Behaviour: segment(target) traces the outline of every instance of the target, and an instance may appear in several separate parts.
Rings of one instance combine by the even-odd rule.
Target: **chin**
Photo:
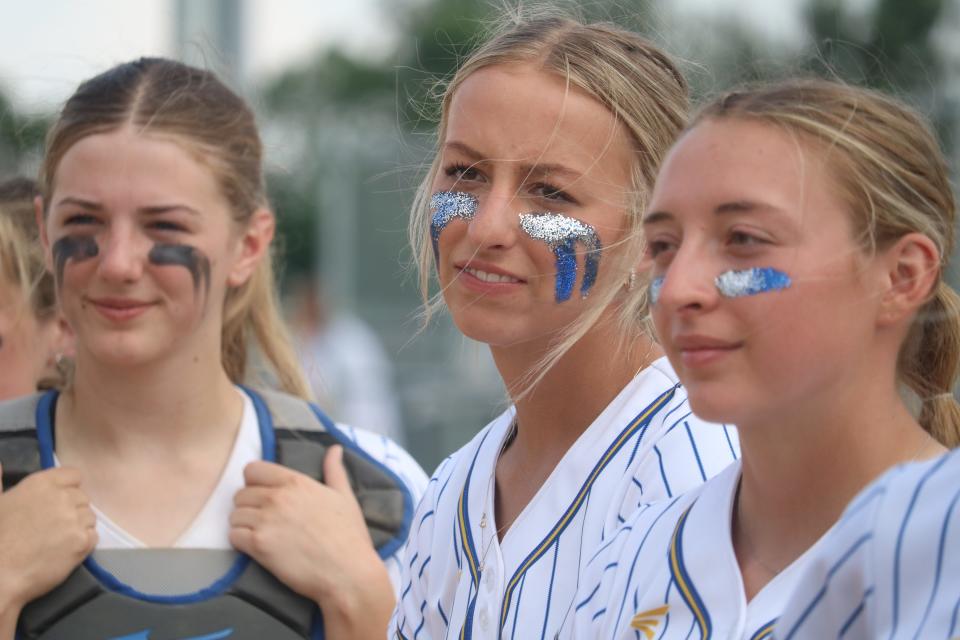
[[[129,336],[117,336],[89,342],[86,350],[90,357],[103,364],[111,367],[128,369],[141,367],[152,363],[159,359],[165,354],[172,353],[172,345],[158,345],[139,337]]]
[[[704,421],[721,424],[737,424],[738,409],[742,410],[743,406],[736,399],[735,394],[725,393],[719,389],[707,389],[695,384],[691,386],[684,384],[690,408],[697,417]]]

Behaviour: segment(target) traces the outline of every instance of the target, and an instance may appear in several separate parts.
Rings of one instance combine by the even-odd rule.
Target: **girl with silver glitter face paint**
[[[954,247],[956,207],[946,161],[925,119],[890,96],[836,82],[798,79],[736,90],[708,104],[665,157],[643,224],[653,273],[651,315],[664,349],[686,388],[691,407],[706,419],[737,422],[743,459],[682,497],[641,507],[587,563],[563,638],[632,640],[638,637],[759,639],[942,638],[956,637],[959,549],[956,509],[960,457],[915,467],[867,489],[842,513],[855,494],[892,465],[935,458],[960,442],[960,406],[953,396],[960,360],[960,297],[943,279],[944,264]]]
[[[421,268],[421,283],[428,314],[442,301],[465,336],[488,344],[513,405],[438,468],[415,517],[404,566],[404,590],[389,631],[399,637],[553,637],[571,610],[581,564],[640,503],[668,498],[699,484],[737,459],[738,443],[733,427],[704,423],[691,414],[682,385],[645,327],[646,285],[638,282],[644,247],[639,224],[659,161],[686,121],[687,85],[669,57],[633,33],[610,24],[586,24],[562,15],[509,16],[499,32],[467,59],[448,86],[442,102],[437,155],[420,188],[409,231]],[[429,300],[429,287],[436,275],[441,294]]]

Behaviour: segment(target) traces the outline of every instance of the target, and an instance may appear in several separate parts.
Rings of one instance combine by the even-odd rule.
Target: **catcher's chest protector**
[[[323,637],[322,614],[314,603],[293,592],[250,558],[231,550],[211,549],[109,549],[96,551],[60,585],[24,608],[18,621],[17,640],[74,640],[281,640]],[[344,462],[375,546],[383,559],[391,555],[402,545],[408,532],[413,505],[410,493],[394,473],[354,445],[321,411],[306,402],[282,393],[247,391],[256,409],[265,460],[272,460],[322,481],[322,460],[330,444],[344,445]],[[0,457],[5,491],[33,472],[53,466],[53,417],[58,394],[50,392],[0,403]]]

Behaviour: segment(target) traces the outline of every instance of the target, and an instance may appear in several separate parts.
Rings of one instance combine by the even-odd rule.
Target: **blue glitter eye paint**
[[[649,299],[651,304],[656,304],[659,299],[660,295],[665,279],[663,276],[658,276],[653,278],[649,286]]]
[[[453,218],[469,220],[475,217],[478,206],[478,200],[474,195],[464,192],[442,191],[433,194],[430,203],[431,207],[434,211],[430,228],[435,264],[439,264],[439,250],[438,246],[440,234]]]
[[[586,297],[597,277],[601,246],[598,235],[593,227],[579,220],[558,214],[533,212],[520,215],[520,224],[523,231],[532,238],[544,241],[555,254],[557,268],[555,297],[557,302],[563,302],[570,298],[575,284],[577,271],[576,248],[578,242],[584,245],[586,250],[583,278],[580,291],[582,297]]]
[[[715,280],[715,284],[721,295],[729,298],[755,295],[761,293],[781,290],[787,288],[791,285],[791,280],[787,274],[783,272],[770,267],[762,267],[743,270],[731,270],[720,274]]]

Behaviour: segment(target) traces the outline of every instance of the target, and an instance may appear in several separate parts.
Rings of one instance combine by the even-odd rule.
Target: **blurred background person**
[[[39,389],[57,386],[62,378],[58,365],[70,352],[72,340],[69,329],[58,313],[52,276],[46,272],[34,212],[33,199],[37,193],[36,183],[26,178],[12,178],[0,183],[0,400],[33,393]]]
[[[381,341],[373,329],[357,315],[348,311],[332,308],[319,279],[314,277],[302,277],[288,287],[289,318],[299,359],[314,395],[336,420],[387,436],[402,445],[405,437],[394,381],[393,365]]]

